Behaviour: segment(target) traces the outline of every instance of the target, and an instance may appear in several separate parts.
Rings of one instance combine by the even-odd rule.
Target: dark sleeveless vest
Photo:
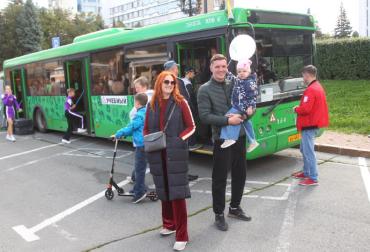
[[[172,97],[171,97],[167,104],[165,116],[165,122],[167,122],[172,107],[175,106],[173,114],[168,124],[166,131],[166,140],[167,146],[166,150],[148,153],[147,152],[147,157],[151,172],[159,199],[166,201],[170,200],[190,198],[191,197],[188,179],[188,147],[187,142],[178,137],[181,132],[185,129],[184,123],[182,117],[182,109],[174,101]],[[160,131],[160,111],[158,102],[156,102],[154,111],[148,103],[147,111],[149,117],[147,122],[149,133],[152,133]],[[163,165],[166,165],[167,169],[168,187],[166,185]]]

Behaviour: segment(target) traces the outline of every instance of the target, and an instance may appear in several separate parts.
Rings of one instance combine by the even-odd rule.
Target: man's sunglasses
[[[176,81],[174,81],[164,80],[163,83],[167,85],[171,85],[169,84],[174,85],[176,84]]]

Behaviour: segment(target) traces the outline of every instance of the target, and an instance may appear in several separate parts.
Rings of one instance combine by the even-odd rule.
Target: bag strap
[[[175,102],[173,106],[173,107],[167,121],[163,130],[163,132],[165,132],[167,128],[169,122],[172,116],[176,106]]]

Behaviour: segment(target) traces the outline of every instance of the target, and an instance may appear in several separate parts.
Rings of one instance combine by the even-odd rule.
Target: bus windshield
[[[252,57],[253,67],[257,73],[261,92],[259,101],[268,101],[288,97],[297,96],[301,95],[304,87],[301,76],[301,71],[304,65],[312,64],[312,55],[313,51],[312,42],[312,32],[297,30],[292,31],[288,30],[259,29],[255,31],[255,39],[257,47],[256,54]],[[235,30],[234,35],[247,34],[253,36],[250,28],[244,28]],[[269,95],[263,96],[263,94],[266,90]]]

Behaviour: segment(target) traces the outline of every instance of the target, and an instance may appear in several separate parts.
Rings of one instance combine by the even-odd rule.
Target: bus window
[[[167,48],[166,44],[157,44],[159,45],[154,45],[142,47],[137,48],[127,49],[126,53],[125,60],[130,67],[130,81],[132,84],[130,88],[134,90],[133,84],[133,80],[134,80],[142,76],[146,77],[151,85],[150,89],[154,88],[154,85],[156,78],[163,69],[163,64],[168,60],[167,53]]]
[[[63,65],[61,61],[57,59],[57,61],[26,64],[26,73],[27,77],[26,79],[27,87],[27,91],[30,96],[64,96],[66,91],[65,86],[65,81]]]
[[[123,61],[123,55],[124,53],[122,49],[116,49],[112,50],[102,52],[93,53],[91,58],[92,80],[92,91],[93,95],[126,95],[130,94],[129,86],[129,82],[127,78],[127,68]]]

